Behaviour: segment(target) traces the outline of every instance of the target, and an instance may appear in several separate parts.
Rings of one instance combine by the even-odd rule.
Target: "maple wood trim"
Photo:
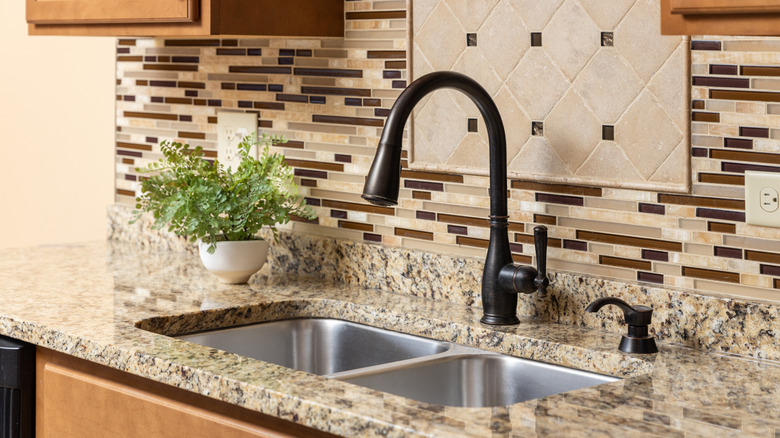
[[[36,436],[43,438],[87,438],[109,436],[117,438],[147,438],[151,436],[159,438],[187,437],[276,438],[302,437],[331,438],[335,435],[309,428],[150,380],[43,348],[38,347],[36,362]]]
[[[673,14],[671,10],[671,0],[661,0],[661,34],[666,35],[732,35],[755,36],[773,36],[780,35],[780,13],[724,14]]]
[[[26,15],[28,23],[37,24],[61,24],[112,23],[116,24],[137,23],[162,23],[193,22],[197,21],[199,9],[198,4],[200,0],[53,0],[26,0]]]
[[[780,12],[780,0],[675,0],[671,0],[671,14],[695,15],[718,14],[740,14],[771,13]]]

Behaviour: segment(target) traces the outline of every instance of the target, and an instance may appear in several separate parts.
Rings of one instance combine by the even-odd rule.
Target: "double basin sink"
[[[612,377],[500,354],[448,342],[438,341],[376,328],[341,320],[306,318],[270,322],[180,336],[184,340],[236,354],[398,395],[430,404],[464,407],[481,407],[504,406],[618,380]]]

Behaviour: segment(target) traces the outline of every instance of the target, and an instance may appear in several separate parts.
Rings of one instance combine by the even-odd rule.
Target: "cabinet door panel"
[[[34,24],[84,23],[139,23],[192,22],[198,19],[198,0],[26,0],[27,22]]]

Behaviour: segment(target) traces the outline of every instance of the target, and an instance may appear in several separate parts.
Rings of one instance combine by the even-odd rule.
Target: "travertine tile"
[[[574,80],[599,47],[599,41],[597,37],[600,33],[600,30],[576,0],[566,0],[545,28],[543,34],[548,36],[543,44],[544,49],[555,63],[564,73],[570,81]]]

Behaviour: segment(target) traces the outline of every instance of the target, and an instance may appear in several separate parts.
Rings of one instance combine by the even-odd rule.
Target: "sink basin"
[[[616,378],[544,363],[496,354],[470,354],[453,356],[392,370],[354,377],[347,377],[342,380],[359,385],[432,404],[465,407],[481,407],[504,406],[574,390],[620,380]]]
[[[202,345],[319,375],[327,375],[392,362],[441,353],[451,348],[451,344],[399,333],[335,319],[314,319],[308,318],[276,321],[235,328],[224,329],[182,336],[178,338]]]

